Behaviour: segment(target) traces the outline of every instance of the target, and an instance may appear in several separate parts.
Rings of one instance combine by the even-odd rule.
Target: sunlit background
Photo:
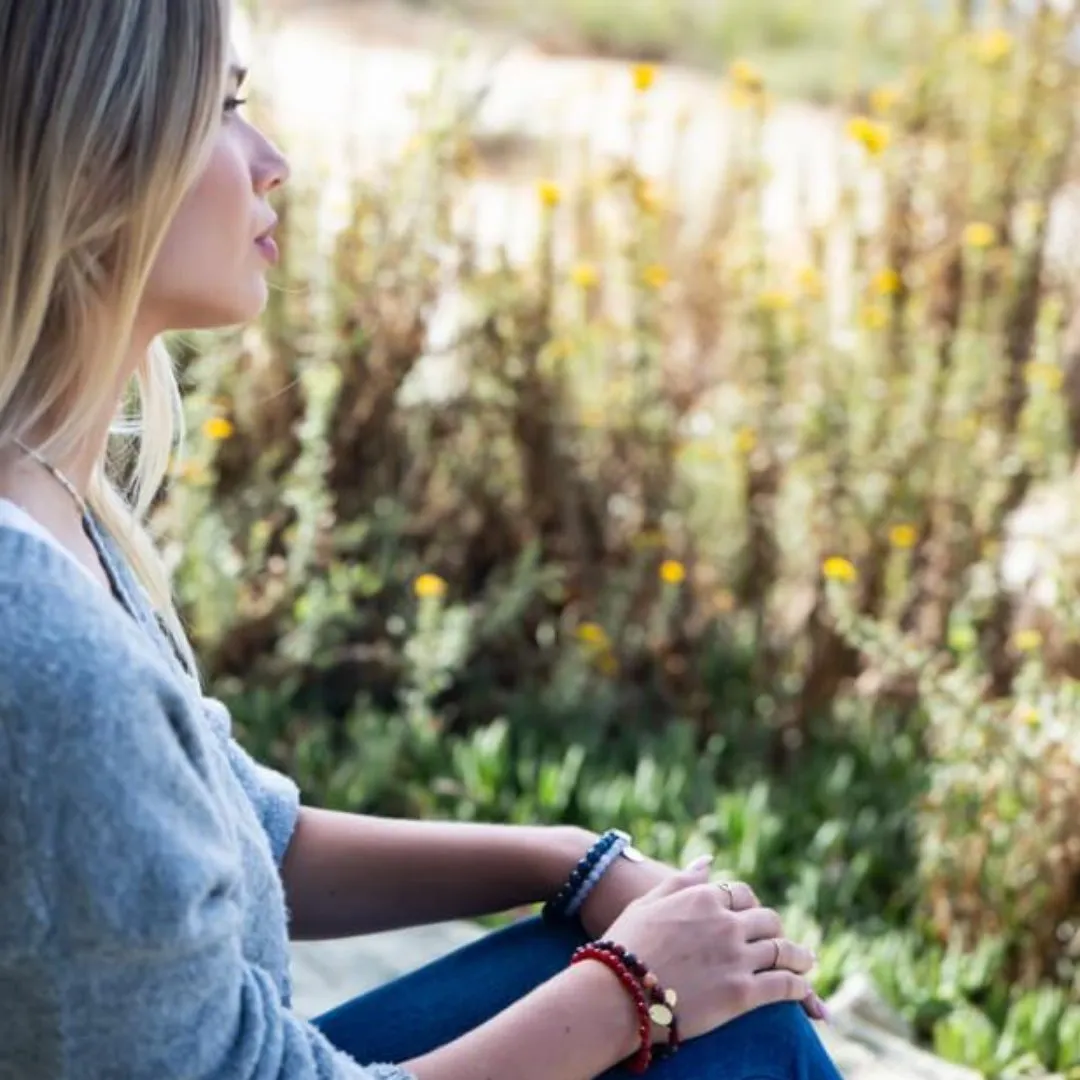
[[[230,701],[248,747],[301,779],[308,799],[388,814],[627,827],[650,852],[681,864],[704,850],[786,912],[790,934],[817,946],[824,995],[853,975],[869,975],[912,1042],[988,1077],[1080,1077],[1080,514],[1076,448],[1080,427],[1075,12],[1069,4],[814,0],[265,0],[250,7],[241,42],[253,72],[251,111],[290,151],[295,177],[283,204],[283,261],[268,315],[257,329],[183,342],[191,435],[158,521],[176,547],[181,598],[213,689]]]

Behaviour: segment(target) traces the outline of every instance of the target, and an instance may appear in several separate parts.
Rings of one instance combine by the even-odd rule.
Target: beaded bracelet
[[[652,1003],[649,1009],[650,1021],[668,1030],[668,1041],[657,1048],[656,1057],[669,1056],[677,1052],[681,1044],[681,1040],[676,1012],[678,998],[674,989],[664,989],[655,974],[648,969],[636,955],[614,942],[604,940],[593,943],[593,948],[615,956],[639,981]]]
[[[573,917],[579,912],[590,895],[603,877],[630,844],[630,838],[624,834],[615,834],[615,839],[598,860],[566,907],[566,917]]]
[[[543,918],[549,922],[561,921],[569,917],[569,908],[581,888],[605,854],[619,841],[623,834],[611,829],[602,835],[577,864],[567,881],[557,895],[543,907]]]
[[[640,1044],[638,1050],[625,1064],[632,1073],[639,1074],[646,1072],[652,1062],[651,1018],[644,991],[637,978],[626,963],[614,952],[600,948],[595,945],[585,945],[576,950],[569,962],[574,965],[590,960],[602,963],[614,973],[633,1001],[637,1013]]]

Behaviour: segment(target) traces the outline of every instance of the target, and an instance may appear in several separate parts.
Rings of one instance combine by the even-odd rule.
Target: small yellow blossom
[[[761,310],[775,313],[787,310],[792,306],[792,298],[790,294],[780,289],[765,289],[758,297],[758,306]]]
[[[1015,43],[1013,37],[1005,30],[999,27],[977,36],[974,42],[974,53],[979,62],[988,67],[996,66],[1009,58],[1013,54]]]
[[[543,206],[549,209],[553,209],[559,206],[562,200],[562,191],[560,186],[555,182],[551,180],[543,180],[539,182],[537,190],[540,201]]]
[[[866,304],[859,312],[859,323],[865,329],[871,332],[877,332],[882,330],[889,324],[889,314],[886,308],[879,304]]]
[[[235,428],[232,422],[222,417],[211,417],[204,422],[202,429],[204,435],[208,440],[221,442],[229,439],[235,434]]]
[[[890,85],[884,85],[873,90],[870,95],[871,110],[878,116],[884,116],[892,112],[900,98],[900,92],[898,87]]]
[[[825,288],[823,274],[814,265],[806,265],[799,270],[797,277],[798,283],[802,291],[808,296],[817,299],[824,295]]]
[[[606,631],[598,624],[594,622],[584,622],[577,628],[577,637],[584,644],[597,649],[605,649],[609,647],[610,641]]]
[[[1035,728],[1040,725],[1041,719],[1039,711],[1032,707],[1027,707],[1021,710],[1019,717],[1020,722],[1025,726],[1031,728]]]
[[[902,550],[908,550],[914,547],[918,539],[917,529],[913,525],[906,523],[894,525],[889,533],[889,542],[895,548]]]
[[[599,271],[593,263],[580,263],[573,268],[570,275],[572,283],[582,289],[593,289],[599,284]]]
[[[676,560],[668,559],[661,564],[659,571],[659,576],[664,583],[671,586],[677,586],[683,583],[686,578],[686,568],[682,563]]]
[[[635,90],[639,93],[646,93],[654,86],[657,76],[657,70],[655,65],[644,63],[635,65],[632,69],[632,77]]]
[[[842,557],[834,556],[825,560],[822,567],[822,571],[827,580],[848,584],[854,584],[858,579],[858,573],[852,562]]]
[[[849,138],[861,145],[870,157],[877,158],[887,150],[891,142],[891,133],[888,126],[865,116],[856,116],[849,121],[846,128]]]
[[[1039,650],[1043,644],[1043,636],[1040,631],[1033,629],[1026,629],[1018,632],[1014,635],[1013,642],[1014,647],[1021,653],[1033,653]]]
[[[997,231],[991,224],[984,222],[972,222],[966,226],[963,235],[963,241],[966,246],[976,249],[986,249],[992,247],[997,242]]]
[[[645,268],[642,272],[642,282],[648,287],[655,290],[659,290],[665,287],[668,283],[670,279],[670,274],[668,270],[665,266],[658,264],[653,264]]]
[[[903,281],[899,272],[891,268],[885,268],[875,274],[872,283],[874,291],[883,296],[894,295],[902,289]]]
[[[753,93],[759,93],[764,90],[764,80],[760,70],[748,61],[740,59],[733,62],[729,68],[728,75],[732,83],[743,90]]]
[[[757,435],[753,428],[745,426],[738,430],[735,437],[735,446],[739,454],[747,456],[755,450],[757,445]]]
[[[1044,361],[1033,361],[1026,365],[1025,374],[1028,383],[1034,386],[1039,386],[1054,392],[1060,391],[1064,384],[1064,371],[1057,365]]]
[[[432,573],[426,573],[419,576],[414,583],[414,593],[420,599],[439,599],[445,596],[447,591],[447,583],[442,577]]]

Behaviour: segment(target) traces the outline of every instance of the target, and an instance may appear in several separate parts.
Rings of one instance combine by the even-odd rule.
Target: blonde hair
[[[144,291],[158,251],[186,191],[201,169],[221,112],[226,89],[229,0],[100,0],[90,4],[55,0],[0,0],[0,447],[45,431],[33,441],[47,458],[61,462],[84,446],[116,405]],[[179,430],[179,392],[170,358],[159,342],[139,364],[135,379],[138,400],[137,455],[121,484],[113,475],[105,452],[96,464],[89,493],[89,504],[119,545],[194,673],[194,663],[173,601],[168,573],[144,522],[164,477]]]

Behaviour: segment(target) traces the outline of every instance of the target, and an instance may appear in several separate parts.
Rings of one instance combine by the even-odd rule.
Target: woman
[[[203,698],[161,561],[138,521],[159,486],[172,447],[177,390],[168,360],[155,343],[165,330],[234,324],[257,316],[266,298],[265,273],[276,257],[270,196],[287,179],[287,163],[238,111],[243,73],[230,49],[228,0],[0,0],[0,673],[0,1078],[240,1078],[577,1080],[655,1059],[657,1076],[771,1080],[820,1080],[837,1076],[805,1015],[824,1015],[805,978],[813,961],[744,885],[710,886],[702,863],[678,873],[638,857],[618,833],[599,839],[571,829],[478,827],[393,822],[301,808],[294,784],[256,765],[232,740],[223,706]],[[310,1024],[290,1011],[287,939],[341,936],[485,912],[548,899],[550,921],[528,921]],[[141,416],[132,507],[106,477],[108,436],[134,385]],[[575,955],[587,940],[603,936],[610,943]],[[662,1049],[681,1038],[685,1048],[661,1059]]]

